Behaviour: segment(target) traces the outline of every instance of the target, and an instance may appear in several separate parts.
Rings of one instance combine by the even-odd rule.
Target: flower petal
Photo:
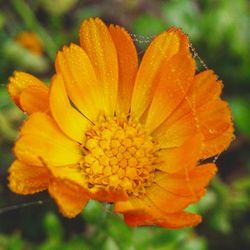
[[[148,214],[144,213],[132,213],[124,214],[124,219],[126,223],[130,226],[152,225],[157,225],[166,228],[174,229],[188,227],[194,226],[198,224],[202,221],[202,218],[197,214],[190,213],[182,211],[181,212],[170,214],[164,214],[162,217],[158,218],[154,218]]]
[[[170,115],[185,96],[190,86],[194,76],[195,70],[195,63],[190,52],[188,54],[185,50],[185,53],[178,53],[165,63],[161,72],[160,73],[158,85],[156,89],[149,109],[145,126],[148,131],[151,132],[156,128]]]
[[[160,147],[164,149],[179,147],[184,144],[184,142],[190,138],[191,137],[197,134],[198,131],[197,126],[197,121],[196,116],[195,116],[191,113],[172,123],[164,122],[160,127],[155,130],[153,134],[159,143]]]
[[[202,106],[198,111],[198,115],[200,120],[200,130],[204,137],[204,146],[202,154],[202,158],[207,158],[215,155],[220,153],[226,149],[232,141],[233,137],[233,127],[231,119],[231,113],[227,103],[220,100],[210,101],[207,105]]]
[[[166,214],[164,213],[152,203],[153,202],[146,197],[142,197],[144,198],[140,199],[136,197],[129,197],[131,198],[127,201],[122,201],[115,203],[115,210],[113,210],[117,213],[122,213],[124,216],[125,221],[131,225],[136,225],[138,222],[138,225],[154,225],[155,223],[155,219],[164,217]],[[129,216],[133,217],[130,221],[126,221],[126,216],[131,217]],[[134,223],[131,222],[134,221]]]
[[[171,58],[181,50],[188,50],[188,44],[187,37],[178,29],[172,28],[162,33],[155,38],[151,43],[147,49],[144,55],[138,71],[133,92],[131,106],[131,113],[139,119],[149,105],[152,99],[155,90],[158,84],[159,77],[159,73],[164,70],[163,64]]]
[[[78,165],[76,164],[68,164],[70,165],[66,165],[54,166],[48,165],[48,169],[49,169],[53,177],[57,179],[66,180],[77,185],[82,188],[85,192],[86,193],[90,194],[90,192],[88,190],[87,181],[83,174],[81,172]]]
[[[218,154],[227,148],[233,137],[233,129],[230,111],[225,102],[221,101],[219,97],[222,87],[222,83],[218,81],[216,76],[212,71],[208,70],[196,75],[194,79],[193,85],[186,97],[174,112],[162,124],[154,133],[156,134],[160,141],[162,147],[168,147],[176,145],[181,141],[183,136],[185,137],[195,132],[195,131],[204,135],[204,143],[203,152],[201,158],[207,158]]]
[[[13,100],[20,109],[30,114],[37,111],[47,111],[48,109],[48,88],[45,84],[35,77],[29,74],[22,72],[15,71],[13,76],[9,79],[8,89],[9,93]]]
[[[16,143],[14,150],[16,155],[18,159],[24,162],[29,165],[53,165],[57,166],[76,163],[81,159],[81,151],[79,145],[71,140],[62,133],[52,118],[45,114],[37,112],[31,115],[28,120],[24,124],[20,133],[20,137]]]
[[[202,72],[201,72],[195,76],[194,80],[193,85],[194,86],[192,91],[190,94],[194,96],[196,103],[196,107],[200,107],[213,100],[214,100],[218,99],[221,93],[223,87],[222,82],[218,80],[216,75],[215,74],[212,70],[206,70]]]
[[[233,136],[233,128],[231,119],[231,115],[230,111],[226,102],[219,100],[214,100],[202,106],[196,110],[182,117],[178,121],[169,120],[165,122],[154,132],[162,148],[167,148],[180,146],[187,138],[197,133],[201,133],[204,137],[203,146],[203,150],[201,155],[201,159],[210,157],[220,153],[227,148],[232,140]]]
[[[91,192],[90,195],[91,198],[99,201],[108,202],[112,202],[123,201],[128,200],[128,196],[126,192],[124,191],[111,191],[101,190],[94,192],[93,193],[91,189],[88,190]]]
[[[83,189],[82,189],[78,186],[66,180],[54,179],[50,184],[48,189],[50,194],[55,200],[57,204],[59,207],[61,213],[65,216],[69,218],[73,218],[81,212],[88,201],[89,199],[87,195],[85,193]]]
[[[194,113],[197,109],[211,101],[219,99],[223,85],[222,86],[222,82],[217,80],[217,77],[212,70],[207,70],[195,75],[195,76],[191,87],[185,98],[178,107],[165,122],[169,124],[173,123],[182,117],[190,113]]]
[[[167,228],[175,229],[187,227],[195,226],[202,222],[202,218],[200,215],[192,213],[182,211],[182,212],[175,213],[173,214],[169,214],[162,219],[162,221],[159,221],[157,224],[162,227]]]
[[[145,212],[146,210],[151,208],[152,206],[152,202],[148,201],[148,199],[146,198],[140,199],[136,197],[132,196],[126,201],[118,201],[115,203],[114,210],[117,213],[126,213],[138,211],[142,212],[143,211]]]
[[[30,86],[32,87],[28,87],[24,90],[22,92],[20,95],[19,101],[21,109],[29,114],[33,114],[32,113],[41,111],[42,112],[47,112],[49,109],[48,105],[49,101],[48,95],[48,91],[47,87],[42,86]]]
[[[132,39],[126,30],[118,26],[110,25],[109,30],[115,45],[117,52],[118,57],[119,73],[119,79],[118,102],[118,108],[121,113],[127,114],[130,109],[132,93],[135,79],[138,67],[138,59],[136,49]]]
[[[207,163],[209,164],[204,164],[196,167],[189,171],[181,171],[178,173],[171,174],[161,173],[156,174],[155,181],[158,185],[168,192],[174,194],[178,197],[179,196],[183,197],[186,196],[193,196],[195,197],[204,189],[215,174],[217,170],[216,165],[212,163]]]
[[[50,91],[50,107],[52,114],[58,125],[69,137],[75,140],[80,143],[84,142],[83,141],[84,135],[86,130],[90,123],[86,118],[75,109],[71,105],[68,99],[63,80],[60,75],[56,75],[53,79]]]
[[[64,47],[62,52],[58,52],[56,59],[56,68],[57,72],[63,77],[65,84],[67,92],[71,100],[82,113],[91,120],[95,120],[102,109],[106,110],[108,108],[104,104],[102,93],[102,89],[98,82],[95,74],[94,69],[87,55],[83,49],[75,44],[71,44],[70,47]]]
[[[209,139],[204,142],[204,146],[202,154],[202,159],[205,159],[219,154],[225,150],[227,149],[234,138],[234,131],[233,126],[230,126],[229,128],[220,134],[218,134],[218,136],[211,139]]]
[[[205,193],[205,187],[209,181],[214,175],[217,169],[215,164],[207,164],[201,165],[190,170],[180,171],[179,173],[167,175],[163,173],[158,174],[155,179],[155,183],[147,189],[146,195],[149,199],[154,205],[158,209],[165,213],[176,213],[181,210],[185,208],[190,204],[198,201]]]
[[[165,213],[174,213],[179,211],[187,207],[189,204],[197,202],[204,194],[206,192],[203,190],[201,190],[194,195],[190,196],[183,196],[166,190],[160,186],[156,184],[153,184],[153,185],[149,187],[146,194],[147,196],[158,209]]]
[[[118,65],[117,54],[115,46],[109,31],[105,24],[98,18],[90,18],[82,23],[80,31],[80,43],[82,47],[88,55],[96,73],[98,81],[102,89],[102,93],[105,101],[108,105],[109,109],[107,110],[109,115],[113,115],[117,104],[118,86]]]
[[[128,201],[117,202],[115,205],[115,212],[124,214],[124,219],[127,224],[131,226],[150,225],[157,225],[162,227],[171,228],[179,228],[197,225],[197,224],[201,222],[201,217],[198,215],[181,211],[181,210],[174,213],[167,213],[162,210],[164,209],[159,209],[151,200],[146,197],[139,199],[135,197],[131,197]]]
[[[21,162],[16,160],[12,164],[9,169],[9,178],[8,176],[9,183],[9,187],[12,191],[16,193],[25,195],[28,194],[33,194],[44,190],[48,187],[51,176],[47,168],[43,166],[35,166],[27,165]]]
[[[160,163],[156,166],[156,168],[169,174],[171,173],[175,173],[181,170],[191,169],[195,166],[201,155],[203,137],[199,134],[196,135],[189,138],[184,143],[184,144],[179,147],[171,149],[161,150],[159,153],[159,159]]]

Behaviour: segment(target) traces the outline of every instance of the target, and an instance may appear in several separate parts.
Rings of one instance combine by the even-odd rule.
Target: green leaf
[[[22,250],[26,247],[25,244],[25,243],[20,234],[14,233],[16,234],[8,235],[9,236],[1,235],[0,233],[0,249],[3,250]]]
[[[7,88],[7,82],[6,85],[0,85],[0,98],[1,102],[0,103],[0,107],[1,109],[6,107],[10,105],[11,101],[11,99],[8,93]]]
[[[183,245],[181,249],[184,250],[207,250],[208,248],[207,249],[207,244],[205,239],[200,237],[194,237],[190,239],[187,239],[187,240]]]
[[[27,29],[32,30],[38,33],[39,37],[42,39],[44,47],[49,57],[50,57],[53,62],[56,54],[57,46],[54,42],[52,38],[47,31],[40,23],[36,17],[36,16],[29,4],[24,1],[16,0],[11,0],[12,5],[17,14],[20,16]]]
[[[109,238],[105,241],[103,249],[106,250],[119,250],[119,248],[115,241],[111,238]]]
[[[216,195],[214,191],[208,190],[205,195],[203,198],[202,196],[202,198],[197,205],[198,207],[198,212],[203,214],[204,213],[210,210],[214,207],[216,206]]]
[[[4,14],[2,13],[0,13],[0,30],[4,27],[6,20],[6,18]]]
[[[237,97],[238,98],[234,98],[229,101],[233,112],[233,115],[236,126],[240,132],[241,133],[246,136],[250,137],[250,111],[249,106],[250,108],[250,103],[249,98]]]
[[[116,242],[120,247],[120,249],[129,249],[133,244],[132,238],[132,234],[131,230],[127,224],[117,215],[113,215],[108,217],[106,227],[107,234],[111,237],[116,240]]]
[[[88,223],[93,224],[98,223],[102,220],[105,213],[103,210],[102,204],[99,202],[92,200],[90,200],[84,209],[82,215],[85,221],[86,220]]]
[[[48,0],[40,0],[40,2],[42,6],[48,13],[52,15],[56,15],[60,16],[66,13],[72,9],[76,4],[79,1],[77,0],[52,0],[54,1]]]
[[[224,234],[229,234],[232,230],[232,225],[231,227],[228,211],[225,211],[225,208],[219,208],[215,210],[214,211],[213,216],[209,219],[209,223],[214,230],[218,232],[220,232]]]
[[[146,14],[137,17],[132,24],[132,29],[135,34],[135,35],[139,35],[138,39],[140,43],[140,35],[147,36],[149,36],[149,38],[144,38],[144,40],[150,39],[150,36],[152,36],[156,35],[162,31],[166,28],[163,20],[162,19],[151,15]],[[141,38],[141,42],[143,42],[143,38]]]
[[[63,231],[62,226],[57,216],[53,213],[47,213],[44,219],[44,223],[45,231],[47,235],[48,238],[53,241],[60,242],[63,236]]]
[[[42,73],[48,70],[49,63],[47,59],[43,56],[37,55],[24,48],[17,43],[11,40],[9,40],[3,45],[4,47],[4,53],[6,57],[13,65],[15,65],[16,69],[21,70],[27,70],[31,72]]]
[[[172,0],[162,4],[162,11],[165,19],[168,26],[176,26],[181,28],[189,35],[190,35],[192,41],[193,41],[197,40],[200,36],[201,35],[200,28],[198,24],[199,23],[200,13],[197,5],[194,1],[184,0],[174,1]]]

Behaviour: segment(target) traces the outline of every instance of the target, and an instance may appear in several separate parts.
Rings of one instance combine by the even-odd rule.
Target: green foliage
[[[50,14],[53,15],[59,15],[59,16],[64,14],[71,10],[76,4],[78,0],[56,0],[52,1],[48,0],[42,0],[44,1],[40,1],[41,6]]]
[[[102,250],[151,250],[197,250],[250,249],[250,227],[248,221],[250,214],[250,72],[250,6],[247,0],[230,1],[226,0],[197,0],[115,1],[40,0],[38,1],[11,0],[0,2],[0,17],[0,158],[0,250],[69,250],[73,249],[86,250],[98,249]],[[93,201],[89,202],[80,216],[71,220],[65,219],[53,208],[52,204],[21,208],[1,214],[1,207],[28,202],[34,197],[20,198],[9,191],[6,183],[8,167],[13,158],[12,151],[13,143],[17,136],[17,129],[24,118],[23,114],[14,106],[8,95],[6,86],[9,77],[15,69],[32,73],[47,82],[54,73],[54,60],[56,52],[71,41],[77,41],[80,23],[85,17],[100,16],[106,21],[123,25],[132,33],[136,44],[140,49],[137,55],[141,56],[152,37],[171,26],[179,26],[189,35],[192,45],[209,67],[215,70],[224,84],[224,97],[229,101],[235,123],[236,139],[230,149],[218,161],[219,175],[212,183],[205,197],[197,204],[189,206],[188,210],[202,214],[204,222],[198,227],[179,230],[170,230],[154,227],[128,227],[119,215],[113,214],[111,206]],[[21,31],[32,31],[43,41],[44,51],[42,55],[35,55],[16,42],[15,38]]]
[[[23,249],[24,245],[25,244],[23,240],[19,234],[14,234],[10,236],[0,235],[0,250],[6,250],[4,249],[13,250],[19,250]]]
[[[148,36],[152,36],[158,34],[158,33],[163,31],[165,28],[164,22],[160,19],[154,16],[146,14],[139,16],[134,20],[133,27],[133,31],[135,34],[139,34]],[[141,39],[143,39],[142,37]]]
[[[237,98],[233,98],[230,102],[234,116],[234,120],[237,127],[241,134],[246,136],[250,137],[250,131],[249,127],[250,121],[250,114],[249,110],[250,104],[250,100],[249,98],[235,97]]]

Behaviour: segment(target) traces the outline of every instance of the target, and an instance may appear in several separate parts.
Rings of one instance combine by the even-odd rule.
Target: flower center
[[[152,137],[146,133],[145,129],[137,122],[131,119],[127,119],[123,114],[123,116],[112,118],[107,118],[103,117],[85,133],[86,139],[82,145],[83,153],[83,158],[80,164],[81,171],[87,180],[89,188],[94,188],[110,191],[125,191],[129,195],[141,195],[145,192],[145,188],[151,184],[154,178],[155,167],[154,164],[156,159],[157,143],[153,141]]]

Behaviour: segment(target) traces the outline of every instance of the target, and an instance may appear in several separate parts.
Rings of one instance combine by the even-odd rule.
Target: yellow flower
[[[17,35],[16,39],[15,39],[17,43],[21,45],[23,47],[27,49],[31,52],[35,54],[40,55],[43,53],[43,45],[41,41],[37,35],[33,32],[24,31]]]
[[[48,189],[50,195],[54,198],[63,214],[68,217],[73,217],[80,213],[89,199],[113,203],[115,212],[122,213],[127,224],[132,225],[157,225],[170,228],[180,228],[197,224],[202,220],[199,215],[183,211],[191,203],[195,203],[204,195],[206,186],[217,170],[214,163],[199,164],[201,160],[217,155],[227,148],[231,141],[233,134],[230,111],[226,102],[220,99],[222,84],[211,70],[196,73],[194,60],[190,51],[188,38],[180,29],[171,28],[155,37],[147,49],[139,66],[136,49],[131,38],[125,29],[115,25],[106,26],[99,18],[83,21],[80,32],[80,46],[71,44],[56,55],[56,73],[48,88],[31,75],[19,72],[10,78],[9,91],[16,104],[30,115],[22,127],[14,149],[17,160],[10,166],[9,185],[12,191],[21,194],[29,194]]]

